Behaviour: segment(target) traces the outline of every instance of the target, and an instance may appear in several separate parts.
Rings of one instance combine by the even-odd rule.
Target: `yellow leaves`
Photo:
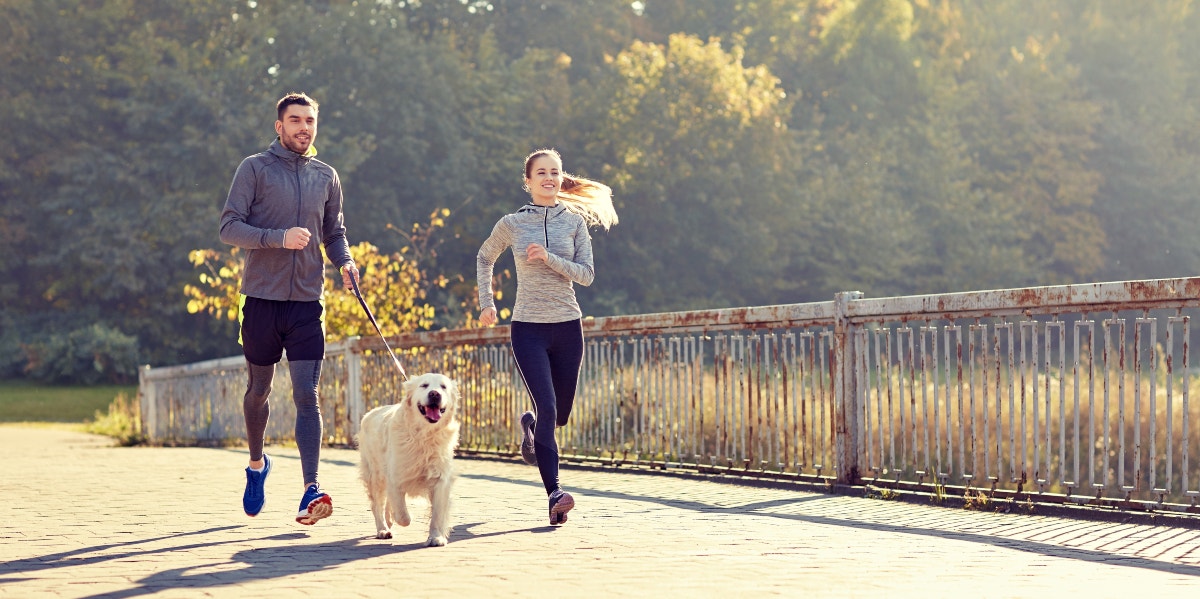
[[[425,278],[414,261],[404,259],[400,252],[388,255],[380,254],[379,249],[366,241],[350,247],[350,253],[360,271],[360,286],[364,299],[375,315],[381,330],[387,336],[429,328],[433,323],[436,314],[433,306],[424,303],[425,291],[418,283]],[[364,336],[376,334],[366,314],[351,293],[343,291],[340,274],[326,279],[326,315],[327,329],[332,338],[340,338],[353,335]]]
[[[188,313],[193,314],[204,312],[216,317],[236,321],[239,296],[239,289],[241,266],[241,260],[238,248],[230,248],[229,252],[220,252],[211,249],[195,250],[188,253],[189,261],[197,268],[202,270],[197,276],[200,285],[185,284],[184,295],[188,300],[186,306]]]
[[[435,228],[445,227],[445,223],[444,219],[450,215],[450,210],[446,208],[440,208],[434,210],[429,217],[430,221],[428,227]],[[414,230],[418,230],[419,226],[414,223]]]
[[[430,328],[435,323],[436,311],[434,306],[426,303],[426,288],[430,284],[445,288],[450,282],[442,275],[426,284],[429,279],[420,269],[418,263],[430,230],[444,226],[444,219],[450,215],[449,209],[442,208],[431,212],[428,226],[413,225],[414,235],[405,237],[416,246],[405,246],[400,251],[384,255],[374,245],[364,242],[351,246],[349,251],[360,272],[359,288],[385,336],[389,336]],[[203,312],[219,318],[237,321],[243,261],[236,247],[224,252],[210,249],[194,250],[188,253],[189,261],[200,271],[197,276],[198,285],[188,284],[183,287],[187,311],[192,314]],[[326,331],[331,339],[375,335],[375,330],[352,292],[344,290],[342,277],[338,269],[327,263],[324,285]]]

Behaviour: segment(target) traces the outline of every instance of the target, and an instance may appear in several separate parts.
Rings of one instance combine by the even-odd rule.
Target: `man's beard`
[[[306,153],[309,147],[311,147],[311,138],[306,146],[295,137],[285,137],[283,140],[284,145],[290,150],[298,154],[302,155]]]

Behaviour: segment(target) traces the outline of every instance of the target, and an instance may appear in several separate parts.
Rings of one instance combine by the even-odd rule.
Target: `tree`
[[[617,312],[741,305],[776,296],[779,282],[771,275],[792,257],[777,245],[778,235],[790,225],[784,205],[790,165],[785,121],[787,105],[775,78],[763,67],[743,67],[740,52],[726,53],[717,42],[677,34],[664,46],[636,42],[614,59],[608,79],[592,84],[613,91],[610,95],[595,95],[591,104],[582,103],[576,121],[592,125],[569,138],[576,144],[574,164],[593,165],[583,174],[611,183],[621,223],[613,232],[621,241],[603,249],[611,253],[603,279],[611,296],[596,301]]]
[[[5,195],[22,209],[16,227],[46,242],[7,274],[19,282],[22,297],[7,308],[31,314],[44,309],[74,316],[49,321],[64,328],[77,321],[99,322],[142,339],[143,359],[187,358],[215,351],[210,335],[190,333],[206,324],[188,317],[180,304],[161,301],[177,292],[188,246],[198,239],[215,237],[215,226],[207,231],[190,226],[213,213],[210,191],[214,185],[227,186],[227,173],[213,179],[214,164],[228,165],[226,145],[210,139],[224,109],[220,78],[237,74],[236,61],[227,59],[239,46],[238,34],[221,2],[193,2],[168,9],[140,10],[136,3],[120,1],[101,3],[62,0],[54,2],[12,2],[4,5],[12,35],[3,47],[4,110],[16,125],[13,140],[13,182],[6,183]],[[205,40],[192,46],[181,40]]]
[[[1079,84],[1089,101],[1097,105],[1101,114],[1096,123],[1095,144],[1087,154],[1090,165],[1105,176],[1097,191],[1094,212],[1105,230],[1108,243],[1098,273],[1108,280],[1172,277],[1193,274],[1200,270],[1200,247],[1192,240],[1200,223],[1200,209],[1195,190],[1200,188],[1200,134],[1200,109],[1195,102],[1198,77],[1195,65],[1197,12],[1194,1],[1169,1],[1140,6],[1110,0],[1066,3],[1073,44],[1068,54],[1079,67]]]
[[[10,0],[0,4],[0,114],[7,125],[0,149],[0,249],[15,257],[0,265],[0,362],[0,375],[19,373],[30,364],[22,344],[40,335],[164,365],[235,353],[233,323],[186,311],[183,287],[196,281],[188,251],[219,246],[216,223],[236,163],[272,142],[273,104],[285,91],[308,91],[322,103],[320,156],[342,174],[350,239],[416,263],[427,284],[422,304],[434,307],[433,327],[460,326],[475,313],[475,252],[497,218],[525,202],[518,168],[527,152],[546,145],[562,151],[568,170],[613,184],[622,221],[611,233],[594,232],[598,284],[578,291],[586,312],[597,315],[827,299],[834,292],[855,288],[874,296],[1192,273],[1200,256],[1189,235],[1198,222],[1200,91],[1200,17],[1192,0],[1166,0],[1144,8],[1113,0],[972,3],[889,0],[612,0],[359,2],[340,0],[311,4],[193,0],[150,4],[131,0]],[[423,239],[407,225],[445,208],[452,213]],[[511,295],[513,279],[501,277],[496,288]]]
[[[961,77],[975,81],[971,112],[963,115],[961,129],[980,168],[973,182],[987,197],[987,201],[1013,216],[1012,242],[1022,247],[1026,275],[1020,279],[999,281],[1007,286],[1087,281],[1101,267],[1106,238],[1091,209],[1101,177],[1087,162],[1087,154],[1095,147],[1094,132],[1099,117],[1098,106],[1084,98],[1076,84],[1078,71],[1067,59],[1068,44],[1057,32],[1061,16],[1050,5],[1034,11],[1018,11],[1016,5],[1001,2],[962,12],[971,35],[970,59],[963,61]]]

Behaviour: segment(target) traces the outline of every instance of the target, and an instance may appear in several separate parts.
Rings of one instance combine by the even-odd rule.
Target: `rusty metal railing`
[[[853,291],[826,302],[586,319],[586,349],[579,390],[570,423],[558,431],[564,460],[822,483],[869,484],[901,490],[981,492],[993,497],[1190,511],[1200,491],[1200,434],[1191,400],[1190,321],[1200,303],[1200,277],[868,299]],[[464,395],[460,452],[515,456],[519,437],[515,418],[531,405],[509,352],[507,327],[409,334],[388,339],[410,374],[436,370],[456,378]],[[243,438],[244,361],[238,357],[185,366],[143,370],[140,385],[144,432],[152,441],[167,443],[228,443]],[[329,344],[321,391],[327,442],[352,445],[362,413],[395,399],[400,377],[378,338],[363,338]],[[294,419],[285,367],[277,377],[268,436],[275,441],[290,438]]]

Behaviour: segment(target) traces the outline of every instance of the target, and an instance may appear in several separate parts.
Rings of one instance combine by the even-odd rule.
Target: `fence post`
[[[856,336],[847,316],[849,302],[863,298],[863,292],[853,291],[837,293],[834,300],[835,320],[834,336],[835,352],[833,368],[835,410],[836,408],[835,431],[836,462],[839,484],[854,484],[858,482],[860,474],[859,457],[860,453],[859,434],[859,393],[855,368],[857,360]]]
[[[146,439],[154,442],[157,432],[157,407],[156,386],[155,382],[147,380],[150,370],[150,365],[143,365],[138,371],[138,380],[139,410],[141,429],[140,434]]]
[[[365,412],[365,405],[362,390],[362,368],[361,355],[358,349],[359,336],[351,336],[344,341],[344,359],[347,371],[347,378],[346,397],[349,420],[348,443],[353,444],[356,437],[361,419]]]

